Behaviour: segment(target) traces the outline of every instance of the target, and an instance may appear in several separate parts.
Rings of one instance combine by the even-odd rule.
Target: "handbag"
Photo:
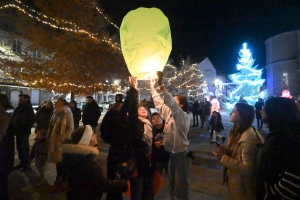
[[[116,178],[119,179],[125,179],[127,180],[131,178],[133,174],[137,172],[136,161],[134,157],[132,155],[127,161],[119,163],[117,169],[116,174]]]

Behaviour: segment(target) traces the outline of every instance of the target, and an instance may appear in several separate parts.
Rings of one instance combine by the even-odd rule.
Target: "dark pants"
[[[213,135],[214,131],[214,127],[212,125],[210,135],[210,140],[212,140]]]
[[[205,116],[206,115],[201,115],[200,113],[201,126],[202,128],[204,126]]]
[[[18,154],[19,159],[20,161],[20,165],[26,167],[28,167],[30,165],[29,160],[29,135],[24,135],[26,136],[16,136],[16,143]]]
[[[9,173],[13,170],[14,161],[15,149],[14,137],[15,136],[6,134],[0,142],[0,200],[7,200],[9,199],[8,190],[8,177]]]
[[[1,168],[0,169],[0,200],[9,200],[8,189],[8,179],[9,171],[5,169]]]
[[[131,200],[153,200],[154,198],[154,189],[153,180],[153,176],[147,175],[145,176],[138,176],[135,178],[131,178],[130,181],[131,196]]]
[[[199,126],[198,125],[198,114],[197,113],[193,113],[193,125]],[[195,120],[197,122],[195,125]]]
[[[261,119],[257,119],[257,127],[258,129],[262,129],[263,123],[262,119],[260,118]]]
[[[61,181],[65,181],[66,179],[66,171],[62,163],[63,162],[60,162],[56,163],[56,168],[57,174],[56,179],[60,179]]]
[[[107,161],[107,178],[111,180],[114,180],[116,178],[117,164],[116,162],[112,162],[108,160]],[[122,194],[122,192],[107,192],[106,200],[121,200],[123,199]]]
[[[156,162],[155,165],[156,170],[162,175],[163,171],[164,169],[165,171],[166,176],[168,173],[168,169],[169,161],[164,161],[166,162]]]

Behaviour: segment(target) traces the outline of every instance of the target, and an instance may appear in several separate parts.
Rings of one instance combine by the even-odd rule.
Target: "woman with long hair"
[[[261,152],[261,158],[260,156],[257,190],[257,199],[275,200],[280,199],[300,199],[300,120],[300,113],[295,102],[288,98],[274,97],[267,100],[264,107],[261,111],[263,122],[266,123],[270,131],[267,136]]]
[[[229,194],[231,200],[238,200],[243,199],[252,200],[256,199],[255,191],[256,189],[256,181],[259,157],[259,150],[263,143],[263,139],[261,135],[256,130],[252,125],[255,115],[253,106],[243,103],[236,103],[230,115],[230,122],[234,123],[229,133],[228,143],[226,147],[222,145],[218,147],[218,151],[213,151],[213,153],[221,162],[227,169]]]

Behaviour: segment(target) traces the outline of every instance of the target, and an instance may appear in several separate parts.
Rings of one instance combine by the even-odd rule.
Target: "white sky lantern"
[[[165,64],[166,64],[172,48],[171,36],[169,22],[167,18],[162,11],[156,8],[138,8],[127,13],[127,15],[123,19],[120,29],[120,35],[122,51],[126,64],[131,75],[139,80],[146,80],[155,77],[156,71],[163,71]]]

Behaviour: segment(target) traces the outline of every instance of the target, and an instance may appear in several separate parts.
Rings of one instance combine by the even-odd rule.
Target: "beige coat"
[[[61,162],[62,160],[62,153],[59,149],[62,143],[65,139],[70,139],[72,131],[74,130],[73,117],[72,113],[69,107],[65,106],[61,106],[61,107],[55,110],[51,118],[48,130],[47,136],[48,142],[47,140],[48,156],[48,162],[52,162],[54,163]]]
[[[255,200],[256,198],[255,191],[256,187],[255,183],[256,183],[257,174],[259,157],[259,150],[264,141],[262,137],[258,131],[254,131],[254,127],[250,127],[242,134],[240,139],[237,143],[232,153],[231,157],[225,154],[220,161],[228,168],[228,185],[230,197],[231,200],[242,200],[240,199]]]

